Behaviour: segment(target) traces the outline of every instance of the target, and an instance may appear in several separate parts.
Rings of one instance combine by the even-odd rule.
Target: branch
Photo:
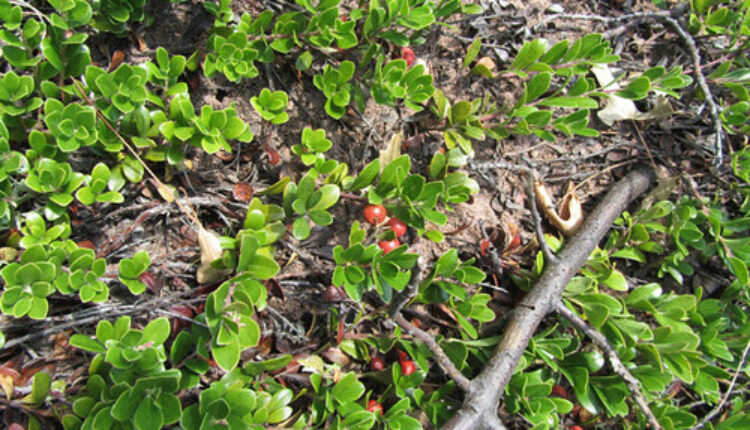
[[[648,406],[648,402],[640,389],[638,380],[632,375],[619,358],[615,350],[602,333],[593,328],[575,313],[564,305],[562,301],[558,301],[555,306],[555,311],[568,320],[579,330],[592,340],[594,344],[606,352],[613,370],[617,374],[621,376],[627,385],[637,404],[644,414],[653,429],[658,430],[662,429],[658,421]]]
[[[737,369],[725,394],[720,403],[705,416],[703,420],[694,426],[691,430],[698,430],[705,426],[711,419],[719,413],[723,406],[727,401],[733,390],[733,388],[744,366],[750,347],[750,343],[749,341],[744,350]]]
[[[449,430],[486,428],[491,425],[487,418],[497,420],[496,411],[500,400],[519,360],[526,348],[530,339],[543,318],[554,309],[555,304],[560,301],[563,291],[571,278],[575,275],[602,238],[610,228],[613,221],[627,206],[633,200],[649,186],[653,178],[653,172],[645,166],[634,170],[614,185],[576,233],[558,255],[558,261],[548,264],[534,287],[513,311],[505,333],[494,354],[483,371],[471,383],[472,389],[466,393],[462,408],[442,427]]]
[[[400,313],[392,317],[392,320],[413,337],[425,344],[432,353],[438,364],[441,368],[455,383],[465,394],[471,390],[471,381],[458,370],[443,350],[437,343],[432,335],[416,327],[408,321]]]

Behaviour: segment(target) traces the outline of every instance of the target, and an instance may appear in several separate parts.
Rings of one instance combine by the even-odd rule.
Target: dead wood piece
[[[561,298],[563,290],[571,278],[575,275],[602,238],[610,228],[613,221],[627,206],[633,200],[649,186],[653,179],[653,171],[647,167],[640,167],[631,172],[614,185],[587,219],[575,235],[558,255],[558,261],[552,262],[547,266],[534,287],[514,310],[502,339],[484,370],[471,382],[471,389],[466,394],[462,408],[442,428],[451,430],[464,429],[491,428],[498,421],[496,411],[500,400],[518,362],[540,322],[554,307]]]

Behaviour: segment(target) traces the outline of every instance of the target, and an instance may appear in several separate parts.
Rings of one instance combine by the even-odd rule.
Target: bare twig
[[[632,375],[619,358],[615,350],[603,334],[593,328],[582,319],[574,312],[565,306],[562,301],[558,301],[555,305],[555,311],[568,320],[579,330],[592,340],[595,345],[596,345],[606,353],[614,372],[622,377],[635,401],[638,406],[644,414],[653,429],[658,430],[662,428],[651,410],[646,399],[640,389],[638,380]]]
[[[132,304],[104,304],[60,317],[50,317],[39,322],[49,322],[54,323],[51,327],[38,331],[34,331],[20,337],[8,340],[0,349],[2,351],[36,338],[42,337],[61,332],[69,328],[83,326],[91,323],[124,315],[135,315],[162,311],[161,306],[173,307],[179,304],[173,301],[177,298],[194,296],[199,289],[194,289],[186,291],[182,291],[163,297],[154,298],[149,300],[140,300]],[[188,303],[205,301],[205,296],[191,298],[181,303]],[[13,329],[13,324],[0,327],[3,332],[7,332]],[[190,320],[193,324],[206,325],[194,320]]]
[[[539,212],[536,198],[536,194],[534,190],[533,183],[535,179],[532,174],[528,174],[525,184],[527,197],[530,203],[530,209],[534,226],[534,229],[538,244],[541,249],[547,263],[548,264],[557,262],[558,258],[550,248],[545,239],[542,227],[542,219]]]
[[[483,162],[479,163],[475,162],[470,162],[469,165],[471,169],[479,170],[500,169],[509,170],[515,172],[520,172],[528,174],[533,174],[534,172],[532,168],[522,165],[510,163],[502,161],[494,161],[492,162]]]
[[[416,327],[408,321],[400,313],[392,317],[393,321],[413,337],[425,344],[432,353],[439,366],[456,384],[460,388],[466,393],[471,390],[471,383],[469,379],[460,372],[442,349],[437,343],[432,335]]]
[[[748,342],[744,350],[736,371],[724,396],[718,405],[707,414],[699,423],[694,426],[691,430],[698,430],[702,428],[719,413],[728,400],[745,363],[748,353],[750,350],[750,342]]]
[[[422,274],[426,267],[426,263],[422,257],[418,257],[415,266],[412,270],[412,275],[409,283],[405,289],[393,299],[390,309],[390,315],[394,317],[400,314],[401,310],[407,305],[418,292],[419,284],[422,280]]]
[[[558,255],[558,261],[548,265],[534,287],[514,309],[502,339],[496,348],[496,352],[484,369],[471,383],[472,389],[466,393],[462,407],[442,428],[451,430],[464,429],[490,428],[498,420],[496,411],[501,398],[518,362],[540,322],[554,307],[561,299],[562,293],[569,281],[578,271],[602,238],[610,228],[613,221],[627,206],[633,200],[649,186],[653,178],[653,172],[646,167],[635,169],[614,185]]]

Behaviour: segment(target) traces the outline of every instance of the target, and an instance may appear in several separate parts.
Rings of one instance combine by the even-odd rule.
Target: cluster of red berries
[[[401,371],[404,376],[412,375],[416,369],[415,363],[409,359],[408,355],[402,351],[399,350],[398,353],[399,358],[398,361],[401,367]],[[382,371],[385,367],[383,359],[377,357],[373,357],[370,362],[370,366],[373,371]]]
[[[388,219],[388,224],[396,236],[396,239],[390,240],[382,240],[378,242],[378,246],[382,249],[385,254],[399,247],[401,244],[398,238],[402,237],[407,232],[407,227],[405,223],[399,219],[394,217],[388,218],[385,207],[382,205],[374,205],[370,204],[365,207],[363,213],[365,220],[372,225],[380,225]]]
[[[399,358],[398,360],[401,367],[401,371],[402,375],[407,376],[415,372],[416,366],[414,362],[410,360],[408,355],[399,349],[398,354]],[[366,410],[373,413],[383,414],[383,407],[374,399],[368,401]],[[385,366],[383,359],[379,357],[372,357],[370,364],[370,368],[374,371],[380,371],[384,370]]]

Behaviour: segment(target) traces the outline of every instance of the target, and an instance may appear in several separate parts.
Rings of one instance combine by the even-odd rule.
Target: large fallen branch
[[[470,384],[470,388],[466,393],[462,407],[442,429],[493,429],[498,428],[497,408],[500,400],[518,362],[540,322],[547,314],[555,310],[555,305],[560,301],[563,291],[570,280],[574,276],[609,229],[614,221],[633,199],[647,189],[653,178],[653,172],[645,166],[634,170],[614,185],[558,256],[556,261],[548,263],[535,286],[515,308],[501,341],[497,347],[496,352],[485,368]]]

